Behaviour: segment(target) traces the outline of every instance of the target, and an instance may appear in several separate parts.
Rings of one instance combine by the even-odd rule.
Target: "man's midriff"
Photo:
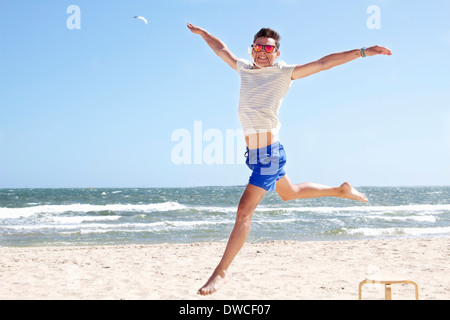
[[[263,133],[259,133],[249,134],[245,135],[246,144],[249,149],[259,149],[273,144],[277,141],[277,137],[269,132],[265,132]]]

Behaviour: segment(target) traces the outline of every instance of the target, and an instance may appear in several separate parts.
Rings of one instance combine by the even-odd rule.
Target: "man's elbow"
[[[214,48],[214,52],[218,55],[220,56],[224,54],[226,54],[226,53],[228,49],[226,46],[222,46]]]
[[[322,71],[328,70],[332,68],[333,66],[332,64],[326,61],[320,61],[320,63],[319,70]]]

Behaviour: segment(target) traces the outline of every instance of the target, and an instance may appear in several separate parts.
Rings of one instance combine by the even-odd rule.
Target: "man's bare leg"
[[[250,228],[252,216],[254,211],[267,192],[263,189],[252,185],[248,185],[242,196],[238,207],[235,225],[228,241],[223,257],[210,278],[202,288],[197,291],[198,295],[209,295],[215,292],[225,284],[227,280],[227,272],[228,268],[244,244],[248,236]]]
[[[245,242],[249,233],[253,213],[257,206],[265,195],[266,191],[258,187],[252,185],[248,185],[242,196],[239,204],[235,226],[231,234],[223,256],[219,264],[207,282],[197,293],[201,295],[208,295],[213,293],[223,286],[227,280],[227,272],[228,268]],[[292,184],[286,174],[284,177],[277,182],[276,189],[277,192],[283,200],[289,200],[301,198],[336,197],[344,198],[366,202],[368,201],[366,197],[355,189],[347,182],[338,187],[331,187],[313,183],[304,183],[296,185]]]
[[[286,201],[296,199],[305,198],[336,197],[345,198],[358,201],[368,202],[368,198],[351,186],[348,182],[344,182],[340,187],[332,187],[314,183],[291,184],[292,183],[286,174],[283,178],[277,181],[276,190],[282,199]]]

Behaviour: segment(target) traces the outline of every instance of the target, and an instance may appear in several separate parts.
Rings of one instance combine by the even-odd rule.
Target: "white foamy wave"
[[[45,205],[28,207],[18,208],[0,208],[0,219],[12,219],[24,217],[29,217],[33,215],[42,213],[55,214],[59,214],[67,212],[99,212],[103,211],[122,212],[147,212],[181,210],[187,207],[176,202],[163,202],[165,203],[143,204],[113,204],[101,205],[81,204],[59,205]]]
[[[347,234],[352,235],[375,236],[398,235],[410,235],[414,236],[427,235],[438,235],[436,234],[445,235],[450,235],[450,227],[438,227],[434,228],[359,228],[350,230],[346,230]]]
[[[101,221],[115,221],[121,218],[121,216],[76,216],[74,217],[53,217],[50,219],[57,223],[66,224],[80,224],[84,222]]]
[[[294,218],[288,219],[268,219],[258,220],[258,218],[255,218],[254,221],[255,224],[259,224],[263,225],[270,224],[287,224],[292,223],[305,221],[302,219],[292,219]]]
[[[42,205],[18,208],[0,208],[0,219],[11,219],[31,216],[36,214],[45,213],[55,215],[67,212],[99,212],[103,211],[120,212],[142,212],[146,213],[158,211],[162,212],[167,211],[185,210],[188,209],[203,212],[236,213],[236,206],[227,207],[205,206],[189,206],[180,204],[176,202],[163,202],[165,203],[143,204],[109,204],[103,205],[81,204],[59,205]],[[450,211],[450,204],[444,204],[442,205],[412,205],[390,206],[363,206],[341,207],[281,207],[261,206],[256,209],[256,212],[267,212],[288,213],[286,214],[308,212],[322,214],[358,213],[374,215],[388,213],[413,213],[421,215],[439,214]]]
[[[288,208],[278,207],[262,206],[257,208],[255,211],[264,212],[269,212],[274,211],[284,213],[307,212],[328,214],[333,213],[368,213],[373,214],[396,213],[404,213],[433,214],[438,214],[450,211],[450,204],[444,204],[440,205],[411,205],[389,206],[362,206],[340,207],[286,207]]]
[[[105,217],[54,217],[46,223],[22,225],[7,225],[2,227],[3,230],[13,230],[23,232],[46,232],[53,230],[59,233],[78,231],[83,234],[90,233],[113,232],[155,232],[171,230],[187,230],[207,226],[232,225],[235,220],[228,220],[210,221],[206,220],[194,221],[164,221],[144,223],[98,223],[107,220],[117,220],[122,217],[119,216]],[[82,223],[84,222],[95,222],[93,223]]]
[[[84,225],[76,224],[50,224],[30,225],[10,226],[6,226],[2,229],[9,230],[15,230],[24,232],[31,231],[35,231],[46,232],[50,230],[58,230],[58,232],[63,233],[61,230],[69,231],[73,232],[74,231],[85,232],[88,230],[95,230],[98,232],[123,231],[153,231],[158,228],[163,226],[166,224],[163,222],[158,222],[154,223],[149,223],[145,224],[139,223],[108,224],[104,223],[93,223]]]
[[[409,216],[381,216],[377,215],[379,216],[368,216],[365,218],[377,220],[376,219],[380,220],[391,221],[411,221],[424,222],[428,222],[432,223],[436,222],[436,217],[431,215],[427,215]]]
[[[237,209],[237,207],[226,207],[206,206],[191,206],[190,209],[202,212],[210,212],[229,213],[236,213]]]
[[[220,221],[167,221],[166,224],[170,226],[180,227],[184,228],[188,228],[200,226],[210,225],[229,224],[234,223],[234,221],[232,220],[222,220]]]

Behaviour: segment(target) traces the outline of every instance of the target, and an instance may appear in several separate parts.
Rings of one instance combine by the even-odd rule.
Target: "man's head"
[[[254,37],[254,41],[252,47],[252,56],[256,64],[262,67],[267,67],[273,65],[274,61],[279,57],[280,53],[279,49],[280,45],[279,41],[281,36],[275,31],[269,28],[262,28]]]

